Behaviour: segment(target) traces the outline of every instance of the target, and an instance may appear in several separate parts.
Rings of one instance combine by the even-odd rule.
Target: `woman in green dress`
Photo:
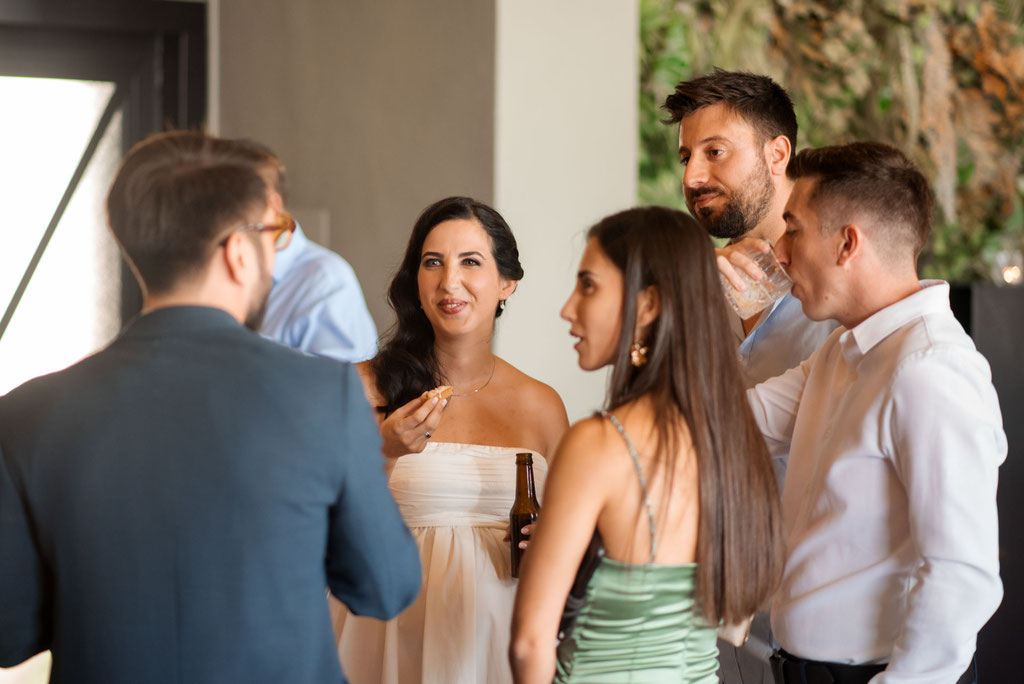
[[[613,366],[604,411],[575,424],[562,440],[548,478],[543,509],[526,554],[515,606],[510,656],[516,682],[661,682],[716,683],[716,628],[741,622],[763,605],[778,582],[783,563],[778,494],[769,456],[746,401],[712,245],[693,218],[672,209],[649,207],[625,211],[602,220],[589,231],[575,289],[563,309],[583,370]]]

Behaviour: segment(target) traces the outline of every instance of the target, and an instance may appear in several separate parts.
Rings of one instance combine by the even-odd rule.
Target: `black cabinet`
[[[998,394],[1009,449],[1007,459],[1000,469],[998,496],[1001,574],[1004,586],[1004,597],[1000,607],[979,635],[978,646],[979,675],[983,683],[1020,681],[1020,663],[1014,655],[1020,646],[1020,633],[1024,618],[1024,355],[1020,350],[1024,342],[1024,288],[1001,288],[989,285],[975,284],[968,286],[952,286],[951,303],[953,311],[991,366],[994,385]]]

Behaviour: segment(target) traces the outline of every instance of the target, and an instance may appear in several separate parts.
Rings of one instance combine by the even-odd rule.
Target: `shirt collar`
[[[873,314],[853,328],[842,333],[839,339],[841,350],[848,364],[854,366],[879,343],[895,331],[916,319],[933,312],[949,309],[949,283],[939,280],[922,280],[920,290],[888,306]]]
[[[289,245],[285,249],[280,251],[275,254],[275,263],[273,271],[273,279],[275,283],[281,280],[290,269],[295,261],[304,250],[309,241],[304,234],[300,225],[296,221],[296,227]]]

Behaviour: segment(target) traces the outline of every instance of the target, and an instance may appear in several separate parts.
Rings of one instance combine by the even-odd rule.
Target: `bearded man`
[[[794,185],[785,172],[797,145],[797,122],[791,100],[784,89],[767,76],[717,69],[711,73],[679,84],[663,105],[669,114],[666,124],[679,124],[678,149],[680,162],[685,166],[683,190],[689,210],[711,236],[734,242],[746,238],[758,238],[775,245],[785,232],[784,208]],[[799,301],[789,294],[746,320],[731,316],[738,352],[748,388],[800,364],[819,347],[838,324],[832,320],[813,321],[804,315]],[[767,659],[770,654],[767,615],[755,619],[748,645],[740,650],[720,640],[720,677],[730,684],[772,684],[772,676]],[[779,446],[772,454],[780,489],[785,480],[786,453]]]

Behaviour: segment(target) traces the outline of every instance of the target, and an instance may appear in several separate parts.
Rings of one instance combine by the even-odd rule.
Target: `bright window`
[[[64,368],[106,345],[120,328],[121,269],[117,246],[105,225],[105,198],[121,156],[121,113],[112,120],[69,203],[0,342],[0,395],[33,377]],[[42,78],[0,77],[0,102],[7,103],[0,111],[0,145],[4,163],[0,165],[0,186],[4,194],[0,255],[0,316],[6,310],[114,90],[114,83]]]

